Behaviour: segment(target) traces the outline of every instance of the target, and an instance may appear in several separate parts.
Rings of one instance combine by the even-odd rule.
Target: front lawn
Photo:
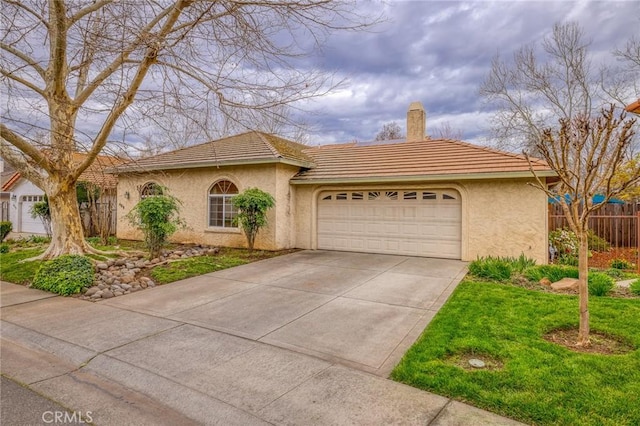
[[[237,266],[255,261],[274,257],[292,251],[282,251],[278,252],[255,250],[251,252],[245,249],[221,248],[219,253],[215,256],[204,256],[175,261],[166,265],[156,267],[152,269],[150,275],[152,279],[158,283],[163,284],[173,282],[179,280]]]
[[[591,297],[590,302],[591,324],[592,330],[619,337],[623,344],[633,349],[625,354],[605,355],[578,353],[544,339],[545,334],[555,329],[575,327],[578,321],[578,301],[577,296],[545,293],[507,285],[466,280],[462,282],[419,339],[392,372],[392,378],[410,385],[454,398],[471,404],[530,424],[543,425],[640,425],[640,300],[603,297]],[[487,369],[475,369],[467,364],[468,358],[478,358],[487,362]]]
[[[251,252],[245,249],[225,248],[220,248],[219,254],[212,256],[197,256],[184,259],[174,260],[170,263],[152,268],[149,273],[150,277],[159,284],[163,284],[240,265],[289,253],[296,250],[272,251],[255,250]],[[48,241],[38,241],[36,242],[20,240],[8,243],[11,250],[7,253],[0,253],[0,280],[18,284],[30,284],[42,262],[34,261],[20,263],[21,260],[37,256],[42,253],[47,246]],[[143,243],[138,241],[116,240],[111,241],[112,245],[99,245],[96,239],[88,239],[93,246],[101,250],[110,251],[140,251],[144,249]],[[105,260],[105,256],[89,255],[94,260]],[[181,248],[179,244],[169,244],[168,249]]]
[[[44,246],[40,247],[30,248],[11,251],[7,253],[0,253],[0,280],[18,284],[29,284],[33,279],[42,262],[41,261],[19,262],[22,260],[34,257],[40,255],[44,250]]]

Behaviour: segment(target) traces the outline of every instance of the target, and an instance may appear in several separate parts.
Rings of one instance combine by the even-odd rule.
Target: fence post
[[[636,260],[636,264],[637,272],[640,273],[640,212],[637,212],[636,215],[636,255],[637,259]]]

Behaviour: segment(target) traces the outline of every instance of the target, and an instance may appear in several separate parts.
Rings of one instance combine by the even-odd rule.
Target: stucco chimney
[[[426,113],[421,102],[415,101],[410,104],[407,114],[407,142],[417,141],[421,141],[425,139],[426,131]]]

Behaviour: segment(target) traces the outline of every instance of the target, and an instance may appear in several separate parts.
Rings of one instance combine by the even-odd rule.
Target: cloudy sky
[[[307,108],[318,111],[319,115],[306,116],[307,120],[314,128],[309,140],[310,144],[372,140],[385,122],[396,121],[404,128],[407,106],[414,100],[422,101],[427,111],[427,133],[446,122],[454,129],[462,131],[464,140],[491,145],[488,120],[492,113],[492,105],[485,105],[478,94],[479,86],[487,75],[492,58],[498,53],[508,59],[521,45],[539,41],[550,32],[554,22],[576,21],[583,27],[596,61],[611,61],[610,52],[617,47],[621,48],[633,33],[640,34],[640,1],[571,2],[567,1],[390,1],[386,4],[375,3],[375,8],[382,10],[388,20],[369,33],[346,33],[332,36],[319,57],[310,58],[314,66],[337,71],[339,77],[347,79],[348,86],[316,101]],[[373,3],[362,1],[363,8],[371,8]]]

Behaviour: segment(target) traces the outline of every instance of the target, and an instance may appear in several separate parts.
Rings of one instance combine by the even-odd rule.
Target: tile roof
[[[252,131],[228,137],[133,161],[120,166],[115,169],[117,173],[132,171],[158,170],[182,168],[203,167],[218,165],[245,164],[273,162],[282,162],[297,165],[301,167],[312,167],[311,158],[303,152],[308,146],[272,135],[256,131]]]
[[[125,160],[117,157],[101,155],[97,157],[93,163],[80,175],[78,181],[93,183],[103,188],[110,189],[117,187],[117,176],[106,172],[105,169],[114,167],[122,164]],[[13,186],[20,180],[21,176],[20,172],[14,172],[5,182],[3,178],[2,191],[10,191]],[[80,163],[87,155],[83,153],[73,153],[73,159],[74,163]]]
[[[313,160],[317,167],[302,171],[292,179],[292,183],[359,181],[376,179],[385,180],[427,180],[459,178],[480,178],[526,176],[531,176],[528,162],[524,156],[504,152],[459,141],[443,139],[427,139],[422,141],[363,146],[354,143],[310,148],[305,151]],[[532,159],[533,168],[542,175],[555,176],[554,172],[542,160]]]
[[[640,99],[638,99],[638,100],[632,103],[625,108],[628,111],[636,114],[640,114]]]

